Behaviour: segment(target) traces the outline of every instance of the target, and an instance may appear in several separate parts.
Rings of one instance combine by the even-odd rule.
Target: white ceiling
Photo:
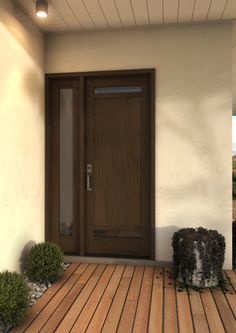
[[[101,29],[109,29],[130,27],[143,26],[166,24],[176,24],[198,22],[219,21],[232,19],[236,19],[236,0],[49,0],[49,16],[45,19],[40,19],[35,16],[35,0],[16,0],[37,24],[40,28],[46,32]]]

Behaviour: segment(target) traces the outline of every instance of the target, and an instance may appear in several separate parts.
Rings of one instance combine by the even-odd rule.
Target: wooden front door
[[[107,256],[148,258],[152,257],[154,244],[152,235],[154,231],[152,223],[154,216],[153,202],[154,198],[154,176],[153,136],[154,120],[151,104],[152,97],[151,92],[152,86],[150,73],[139,71],[109,73],[79,74],[64,76],[47,75],[47,98],[46,145],[47,149],[46,162],[46,239],[58,243],[66,253],[96,256]]]
[[[148,90],[148,83],[145,77],[100,78],[88,79],[86,83],[86,164],[87,179],[86,204],[86,253],[93,255],[138,256],[146,257],[150,256],[150,216],[151,212],[150,205],[151,201],[150,194],[150,160],[150,119]]]

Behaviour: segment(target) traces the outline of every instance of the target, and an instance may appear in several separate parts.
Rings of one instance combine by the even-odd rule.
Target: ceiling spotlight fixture
[[[46,18],[48,15],[48,2],[44,0],[36,0],[36,15],[41,18]]]

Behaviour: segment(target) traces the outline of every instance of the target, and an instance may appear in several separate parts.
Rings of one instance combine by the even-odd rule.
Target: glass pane
[[[60,235],[70,236],[72,235],[73,223],[73,93],[72,89],[61,89],[60,92]]]
[[[141,93],[142,91],[142,87],[138,86],[126,86],[122,87],[99,87],[95,88],[95,94],[108,94],[125,93]]]

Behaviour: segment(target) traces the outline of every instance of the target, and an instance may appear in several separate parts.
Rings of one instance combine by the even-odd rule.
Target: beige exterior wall
[[[233,114],[236,115],[236,19],[233,24],[232,45],[232,86],[233,104]]]
[[[27,243],[33,241],[42,241],[44,237],[44,106],[44,39],[41,33],[21,11],[16,5],[14,1],[1,0],[0,9],[0,39],[1,43],[0,60],[0,150],[1,154],[0,171],[0,242],[1,247],[0,262],[0,269],[19,270],[21,253]]]
[[[219,230],[226,238],[227,243],[225,267],[231,268],[232,256],[231,179],[231,130],[232,96],[231,78],[232,74],[231,58],[232,43],[231,24],[210,25],[203,25],[90,33],[77,33],[53,35],[48,36],[46,42],[46,73],[59,72],[94,71],[105,70],[145,68],[156,68],[156,74],[156,259],[160,261],[170,261],[172,257],[171,240],[173,232],[183,227],[194,227],[201,226]]]

